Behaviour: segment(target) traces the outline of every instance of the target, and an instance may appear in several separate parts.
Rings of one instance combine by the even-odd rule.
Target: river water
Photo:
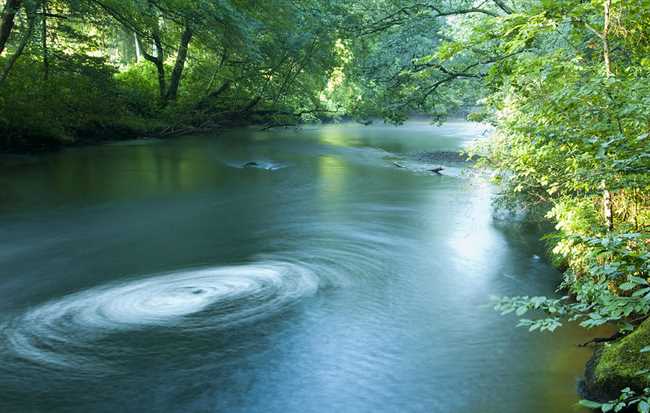
[[[483,136],[485,126],[455,121],[438,128],[413,121],[401,127],[346,125],[265,132],[238,130],[214,136],[138,141],[76,149],[40,156],[3,157],[0,162],[0,409],[4,412],[538,412],[576,412],[576,382],[590,353],[574,345],[586,338],[570,327],[552,336],[515,329],[513,318],[498,316],[488,303],[491,295],[552,294],[560,276],[545,259],[539,229],[505,219],[494,219],[490,205],[491,187],[462,171],[461,164],[448,164],[442,177],[428,172],[415,154],[422,151],[456,150]]]

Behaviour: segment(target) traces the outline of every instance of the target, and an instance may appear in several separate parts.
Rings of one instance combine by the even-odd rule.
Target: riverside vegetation
[[[644,413],[650,411],[650,299],[650,0],[502,0],[468,1],[363,0],[359,1],[290,0],[6,0],[0,2],[0,145],[6,150],[24,150],[89,140],[182,134],[231,125],[261,124],[269,127],[348,117],[364,121],[377,116],[398,124],[413,113],[427,113],[437,121],[460,109],[473,108],[469,118],[490,123],[497,127],[493,138],[473,151],[482,155],[476,166],[487,168],[501,189],[496,204],[521,216],[554,221],[557,231],[547,235],[550,255],[565,272],[561,297],[507,297],[497,300],[496,309],[523,317],[529,311],[539,315],[519,322],[530,330],[553,331],[566,322],[577,322],[585,328],[614,324],[620,332],[598,349],[587,373],[583,404],[607,412],[632,408]]]

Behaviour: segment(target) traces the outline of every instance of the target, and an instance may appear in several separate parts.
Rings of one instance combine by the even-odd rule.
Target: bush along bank
[[[581,392],[583,405],[605,411],[620,411],[625,408],[635,408],[642,412],[650,411],[650,285],[650,235],[647,228],[650,223],[649,188],[647,184],[641,188],[620,188],[611,195],[613,226],[609,227],[602,194],[588,194],[580,197],[566,196],[551,200],[552,207],[545,217],[555,221],[557,232],[545,236],[551,247],[551,257],[558,266],[566,269],[558,291],[565,294],[561,297],[502,297],[496,303],[495,308],[504,314],[515,313],[520,319],[518,325],[533,331],[553,331],[568,322],[574,322],[587,329],[607,325],[615,325],[619,333],[602,341],[588,364]],[[631,181],[642,183],[647,176]],[[513,200],[500,198],[501,202],[507,203]],[[502,197],[514,194],[505,191]],[[531,313],[536,316],[524,318]]]
[[[603,0],[592,2],[545,2],[487,26],[476,27],[470,36],[471,44],[497,42],[496,47],[510,58],[495,63],[484,77],[489,92],[485,100],[485,113],[474,115],[495,124],[497,130],[491,140],[474,150],[483,156],[477,165],[486,169],[500,189],[496,206],[553,222],[556,230],[546,236],[553,261],[565,270],[558,297],[503,297],[496,302],[496,310],[520,316],[519,325],[533,331],[552,331],[572,321],[587,329],[610,324],[620,333],[599,349],[587,372],[583,405],[604,411],[629,409],[650,412],[648,380],[650,337],[647,332],[650,306],[650,61],[647,57],[650,50],[650,8],[641,1],[624,2]]]
[[[553,331],[570,321],[587,329],[612,324],[619,332],[597,350],[586,371],[582,405],[607,412],[634,408],[640,412],[650,412],[650,357],[650,321],[646,321],[650,313],[650,188],[646,150],[639,146],[627,153],[615,153],[631,147],[614,148],[605,159],[598,153],[614,139],[627,139],[647,146],[645,132],[636,130],[627,138],[623,135],[594,144],[595,148],[574,149],[568,144],[555,145],[549,138],[527,136],[522,140],[522,130],[512,128],[518,123],[504,124],[487,148],[487,156],[479,162],[484,166],[489,166],[502,190],[497,200],[499,206],[544,216],[555,223],[556,231],[546,236],[553,262],[565,270],[563,280],[558,289],[560,297],[503,297],[496,302],[496,309],[504,314],[513,313],[521,318],[518,325],[533,331]],[[621,163],[629,165],[638,160],[635,168],[620,168]],[[526,318],[527,313],[535,316]]]
[[[84,56],[65,56],[65,61],[52,60],[49,67],[50,73],[45,80],[42,75],[42,62],[27,55],[16,63],[10,76],[0,83],[0,152],[28,152],[47,151],[67,146],[146,137],[160,138],[213,131],[226,127],[252,125],[296,124],[305,121],[319,121],[318,112],[308,118],[293,107],[244,95],[239,91],[221,92],[223,96],[192,95],[183,91],[175,102],[161,103],[155,82],[155,70],[146,63],[135,63],[120,69],[104,59]],[[7,60],[0,57],[0,67]],[[188,82],[187,87],[199,87]]]

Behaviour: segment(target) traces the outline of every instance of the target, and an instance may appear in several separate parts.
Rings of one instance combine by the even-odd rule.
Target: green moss
[[[615,386],[620,388],[629,387],[640,390],[646,387],[650,386],[650,380],[644,375],[637,374],[640,370],[650,368],[650,352],[641,353],[640,350],[645,347],[650,345],[650,320],[647,320],[637,328],[634,332],[615,343],[605,346],[595,367],[595,379],[598,384],[608,387]]]

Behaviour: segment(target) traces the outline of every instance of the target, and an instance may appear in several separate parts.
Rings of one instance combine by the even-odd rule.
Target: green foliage
[[[115,75],[119,92],[128,110],[132,113],[146,117],[154,117],[158,111],[158,99],[157,95],[158,91],[155,68],[148,64],[142,62],[136,64],[130,65],[124,70]]]
[[[535,309],[550,316],[536,320],[522,320],[520,324],[532,330],[554,330],[565,320],[577,320],[588,328],[615,321],[624,329],[632,328],[634,320],[650,315],[647,284],[649,255],[648,221],[650,177],[650,148],[648,141],[650,118],[650,76],[644,59],[649,43],[648,26],[640,21],[637,13],[645,13],[647,1],[640,0],[626,3],[615,2],[610,6],[611,22],[605,32],[602,2],[529,2],[519,5],[517,12],[501,17],[483,19],[474,24],[464,40],[449,43],[439,50],[438,56],[449,59],[466,54],[467,48],[490,49],[501,57],[486,72],[485,81],[489,91],[484,100],[490,110],[483,111],[483,118],[498,126],[496,136],[476,151],[484,155],[478,166],[489,168],[501,190],[497,200],[498,205],[510,209],[546,212],[546,217],[556,223],[557,233],[546,237],[552,244],[555,261],[567,267],[562,287],[571,295],[560,299],[519,297],[505,298],[497,302],[498,310],[520,314]],[[602,203],[607,195],[610,213],[606,213]],[[605,66],[604,58],[613,63]]]
[[[0,96],[2,108],[16,107],[12,111],[4,110],[0,125],[3,132],[3,146],[38,145],[36,141],[69,141],[75,138],[86,138],[111,128],[119,134],[146,133],[174,130],[199,130],[207,125],[314,121],[337,112],[340,106],[328,91],[337,85],[330,80],[342,65],[342,36],[338,29],[348,12],[342,1],[305,0],[298,5],[288,0],[254,1],[165,0],[146,2],[138,1],[30,0],[17,10],[16,24],[0,62]]]
[[[608,412],[614,412],[627,411],[632,408],[636,408],[639,413],[646,413],[650,412],[650,388],[646,388],[641,394],[639,394],[627,387],[622,390],[620,395],[617,399],[602,403],[589,400],[581,400],[579,405],[592,409],[597,409],[605,413]]]
[[[340,100],[346,112],[358,118],[367,118],[378,116],[395,123],[401,123],[413,113],[426,113],[438,120],[461,107],[474,104],[481,91],[480,70],[474,67],[466,68],[474,63],[466,56],[453,58],[453,62],[443,63],[436,54],[440,47],[446,47],[443,39],[447,37],[444,32],[451,29],[437,11],[426,3],[394,1],[369,1],[350,8],[356,22],[349,29],[356,38],[349,46],[351,58],[343,67],[344,80],[342,84],[349,96]],[[459,6],[468,3],[458,1]]]
[[[42,78],[41,68],[37,61],[25,57],[17,63],[15,71],[2,86],[2,93],[0,97],[0,133],[5,139],[4,145],[19,142],[27,146],[49,145],[60,139],[73,140],[78,132],[85,130],[99,128],[115,122],[124,112],[121,106],[118,92],[112,80],[113,70],[100,59],[74,55],[67,56],[65,61],[52,62],[53,74],[47,81]]]

